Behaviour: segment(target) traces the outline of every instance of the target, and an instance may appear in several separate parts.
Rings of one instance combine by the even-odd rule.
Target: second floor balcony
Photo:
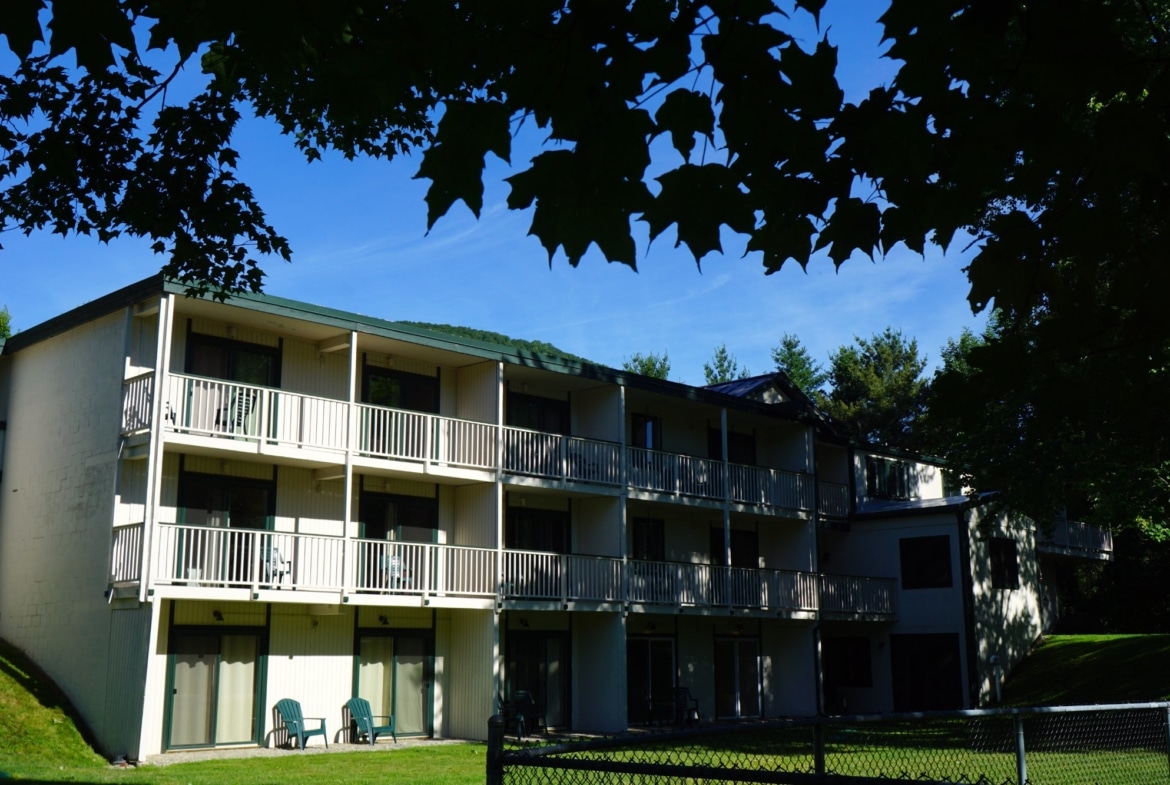
[[[151,537],[145,539],[141,523],[114,529],[111,584],[127,588],[140,583],[144,541],[149,541],[146,581],[153,590],[198,597],[232,589],[243,598],[300,601],[319,602],[322,594],[333,594],[337,603],[347,596],[360,596],[364,602],[395,604],[451,601],[483,605],[526,603],[564,608],[591,607],[627,608],[644,612],[715,611],[755,611],[812,618],[818,615],[894,619],[895,580],[887,578],[822,575],[800,571],[738,568],[696,563],[642,561],[600,556],[359,539],[258,530],[159,524]]]
[[[339,465],[347,452],[366,458],[411,464],[429,471],[470,470],[569,483],[628,488],[654,497],[671,496],[805,512],[814,510],[818,488],[810,474],[763,467],[740,465],[707,458],[627,446],[611,441],[573,436],[334,399],[183,374],[166,375],[161,411],[161,430],[170,437],[201,442],[225,449],[246,448],[317,460],[329,453]],[[152,428],[154,374],[144,374],[124,382],[122,429],[125,435],[141,434]]]

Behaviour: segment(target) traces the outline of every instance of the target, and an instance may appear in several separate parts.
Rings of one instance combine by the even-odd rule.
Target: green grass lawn
[[[221,783],[293,785],[300,783],[381,783],[385,785],[457,785],[484,782],[486,749],[480,744],[452,744],[345,753],[290,755],[114,769],[90,748],[74,721],[72,708],[52,683],[19,653],[0,640],[0,776],[22,781],[194,785]],[[1012,705],[1083,704],[1170,700],[1170,635],[1148,636],[1052,636],[1008,680],[1004,696]],[[937,775],[974,777],[986,773],[997,782],[1015,779],[1014,756],[1005,748],[978,750],[960,730],[915,728],[909,736],[903,731],[845,734],[829,739],[827,763],[834,772],[872,775],[897,758],[895,775],[914,776],[928,770]],[[1101,750],[1088,753],[1036,752],[1029,755],[1029,780],[1054,785],[1099,781],[1135,783],[1166,781],[1166,753],[1137,750]],[[701,764],[723,756],[739,746],[739,767],[807,771],[811,765],[806,740],[793,737],[788,749],[778,748],[774,735],[768,742],[769,749],[755,748],[750,733],[738,733],[719,749],[700,747],[689,750],[690,762]],[[618,753],[617,759],[637,760],[638,752]]]
[[[1047,637],[1008,678],[1004,686],[1004,706],[1071,705],[1139,702],[1170,700],[1170,635],[1060,635]]]
[[[485,747],[481,744],[456,744],[379,749],[375,752],[288,755],[275,758],[231,759],[131,768],[114,768],[91,749],[72,718],[73,708],[51,681],[15,649],[0,640],[0,779],[42,782],[123,783],[159,785],[219,785],[223,783],[288,785],[334,783],[361,785],[375,782],[385,785],[478,785],[485,780]]]

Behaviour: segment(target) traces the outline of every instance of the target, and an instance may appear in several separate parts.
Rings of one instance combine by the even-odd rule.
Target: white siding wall
[[[109,652],[104,683],[106,693],[103,722],[106,732],[105,743],[113,753],[135,758],[139,756],[150,637],[151,605],[138,605],[136,600],[116,601],[109,618]]]
[[[573,552],[595,555],[620,557],[622,553],[622,499],[616,497],[580,499],[573,504],[574,518],[572,525],[576,542]]]
[[[113,741],[105,710],[111,617],[103,592],[107,588],[120,427],[122,376],[126,365],[125,312],[116,312],[25,349],[11,358],[11,373],[0,518],[0,635],[22,649],[64,689],[105,748]]]
[[[312,470],[288,466],[280,466],[277,470],[276,515],[273,529],[280,531],[333,536],[344,536],[344,481],[318,481],[314,479]]]
[[[787,623],[764,621],[760,627],[761,647],[761,675],[765,717],[816,715],[816,682],[813,629],[812,623],[791,622]]]
[[[264,712],[266,738],[273,730],[273,708],[278,700],[287,697],[300,701],[305,716],[325,717],[330,743],[340,739],[343,703],[351,696],[353,680],[353,610],[344,606],[337,615],[309,615],[305,606],[272,605],[269,647],[266,705],[259,708]]]
[[[449,642],[445,671],[446,685],[444,707],[447,720],[443,734],[458,738],[486,740],[488,718],[495,713],[496,678],[499,671],[499,640],[495,623],[496,615],[489,611],[465,610],[454,609],[449,611],[447,627]]]
[[[815,524],[810,520],[793,520],[778,518],[760,519],[759,532],[759,544],[762,567],[772,569],[810,571],[814,568],[815,546]]]
[[[122,524],[143,523],[145,519],[146,499],[146,483],[149,464],[147,460],[122,461],[118,475],[118,486],[115,500],[114,525]]]
[[[987,516],[981,508],[971,514],[971,559],[976,636],[979,700],[983,703],[995,698],[995,682],[1007,676],[1027,653],[1042,633],[1041,578],[1036,557],[1034,527],[1030,520],[1007,515]],[[993,538],[1006,538],[1016,543],[1019,583],[1018,589],[994,588],[990,567],[990,543]],[[992,656],[999,660],[996,666],[990,662]]]
[[[575,395],[576,411],[576,423],[575,434],[585,437],[616,442],[621,440],[622,415],[621,394],[619,387],[612,385],[607,385],[580,391]]]
[[[319,353],[316,343],[287,339],[284,341],[281,371],[281,388],[314,396],[343,400],[348,399],[348,351]]]
[[[454,374],[457,381],[458,393],[455,409],[455,416],[461,419],[492,423],[497,421],[498,404],[500,392],[496,380],[497,362],[484,362],[459,368]]]
[[[159,335],[158,313],[152,315],[132,319],[130,329],[129,354],[126,360],[126,374],[127,378],[149,370],[153,370],[156,360],[156,351]]]
[[[455,506],[454,519],[454,544],[474,547],[497,548],[497,534],[499,499],[501,492],[498,485],[480,484],[459,486],[454,489]]]
[[[811,472],[813,468],[811,444],[812,436],[812,427],[791,423],[785,423],[777,426],[759,430],[757,434],[757,463],[762,466],[796,472]]]
[[[626,676],[625,627],[621,613],[578,613],[573,615],[572,629],[573,713],[572,725],[574,730],[586,732],[613,733],[625,730]]]

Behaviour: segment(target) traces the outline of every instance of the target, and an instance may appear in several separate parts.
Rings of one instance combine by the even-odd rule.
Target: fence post
[[[1023,716],[1017,713],[1015,716],[1016,734],[1017,781],[1018,785],[1026,785],[1027,781],[1025,753],[1025,747],[1024,724]]]
[[[1167,755],[1168,765],[1170,765],[1170,706],[1166,710],[1166,719],[1167,741]]]
[[[825,757],[825,730],[823,718],[817,718],[813,725],[814,767],[814,773],[823,778],[826,772]]]
[[[503,785],[503,772],[502,757],[505,734],[505,718],[500,714],[495,714],[488,719],[488,736],[486,758],[486,785]]]

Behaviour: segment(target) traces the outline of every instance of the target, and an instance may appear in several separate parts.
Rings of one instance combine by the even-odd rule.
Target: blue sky
[[[649,245],[644,235],[638,244],[639,272],[608,263],[592,250],[575,270],[559,255],[551,264],[537,239],[527,235],[531,214],[505,209],[507,165],[492,160],[485,175],[485,207],[479,221],[460,203],[427,234],[424,195],[427,181],[412,180],[418,156],[392,162],[346,161],[337,155],[310,166],[271,123],[245,122],[233,142],[241,154],[241,175],[253,188],[275,226],[289,239],[295,252],[291,265],[274,258],[265,264],[267,293],[384,318],[459,324],[552,343],[562,349],[614,367],[635,352],[669,352],[673,379],[701,385],[703,364],[721,342],[755,374],[773,369],[770,350],[784,333],[796,333],[822,364],[837,346],[892,326],[915,338],[933,366],[945,341],[966,326],[978,329],[985,319],[971,315],[963,267],[970,254],[957,239],[948,255],[929,248],[925,259],[901,247],[873,263],[860,255],[836,271],[826,256],[815,257],[805,273],[796,264],[765,277],[759,256],[742,257],[743,238],[727,236],[723,255],[707,255],[699,272],[686,249],[675,249],[672,229]],[[157,271],[161,261],[141,241],[117,240],[105,247],[91,238],[7,234],[2,237],[0,303],[10,309],[14,327],[21,330]],[[821,27],[840,48],[842,86],[851,101],[892,78],[897,64],[878,58],[881,29],[876,20],[885,4],[874,0],[830,0]],[[819,36],[806,15],[796,16],[801,44],[812,47]],[[521,138],[514,149],[513,162],[522,165],[537,149],[534,140]]]

